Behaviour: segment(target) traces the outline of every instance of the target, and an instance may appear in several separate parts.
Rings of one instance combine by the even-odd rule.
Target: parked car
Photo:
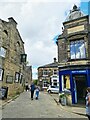
[[[57,86],[49,86],[47,90],[48,93],[59,93],[59,87]]]

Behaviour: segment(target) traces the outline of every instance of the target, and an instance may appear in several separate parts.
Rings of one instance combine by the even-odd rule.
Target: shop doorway
[[[75,75],[73,76],[74,80],[73,78],[74,82],[75,86],[74,84],[75,88],[76,94],[77,103],[79,103],[83,104],[84,103],[85,104],[86,88],[87,88],[87,76],[85,75]]]

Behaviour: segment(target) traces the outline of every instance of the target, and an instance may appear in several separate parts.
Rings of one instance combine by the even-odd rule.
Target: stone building
[[[8,88],[8,95],[13,95],[23,90],[23,88],[25,81],[25,74],[26,60],[26,56],[24,47],[24,43],[21,37],[17,28],[17,22],[11,17],[7,19],[9,20],[8,22],[0,19],[0,84],[1,88],[3,85],[4,87],[7,86]]]
[[[25,76],[25,82],[29,84],[27,85],[30,85],[32,80],[32,66],[26,66],[25,72],[26,70],[26,76],[25,74],[26,78]]]
[[[54,62],[49,64],[47,64],[43,66],[38,67],[38,79],[40,87],[44,89],[48,89],[46,88],[50,85],[54,85],[58,86],[59,85],[58,72],[58,61],[57,63],[56,58],[54,58]]]
[[[66,89],[70,90],[71,94],[71,100],[72,104],[78,103],[79,102],[83,102],[81,101],[85,100],[85,95],[86,87],[90,86],[90,24],[89,17],[88,15],[84,15],[76,5],[74,5],[72,10],[70,10],[70,12],[65,21],[63,24],[62,34],[60,35],[59,36],[57,40],[58,50],[59,74],[60,90],[61,93],[64,89]]]

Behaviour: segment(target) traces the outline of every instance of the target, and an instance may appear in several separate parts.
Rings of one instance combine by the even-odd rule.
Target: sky
[[[57,57],[57,46],[55,42],[58,35],[62,33],[62,24],[65,20],[69,12],[72,8],[74,4],[82,8],[81,9],[86,15],[87,13],[87,4],[88,0],[63,0],[63,2],[59,0],[0,0],[0,19],[7,21],[9,17],[13,17],[16,21],[18,24],[18,26],[17,27],[21,36],[21,37],[25,44],[25,51],[27,55],[27,60],[29,63],[29,65],[32,65],[33,71],[33,79],[36,79],[37,77],[37,67],[53,62],[53,58]]]

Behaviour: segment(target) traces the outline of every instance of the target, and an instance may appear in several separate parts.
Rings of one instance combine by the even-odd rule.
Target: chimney
[[[54,63],[56,63],[56,58],[54,58]]]

